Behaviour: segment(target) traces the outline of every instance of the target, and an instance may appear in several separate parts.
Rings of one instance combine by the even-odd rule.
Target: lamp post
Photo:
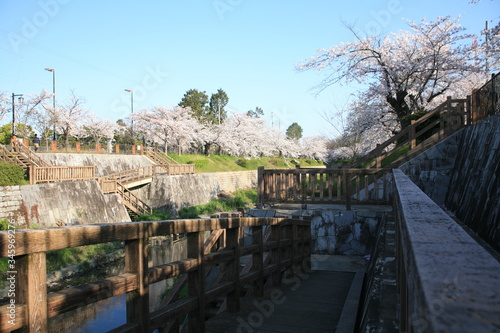
[[[56,119],[55,121],[56,115],[56,91],[55,69],[49,68],[45,68],[44,70],[51,72],[52,72],[53,76],[53,119],[53,139],[55,142],[56,138]]]
[[[124,89],[124,91],[129,92],[131,95],[131,116],[133,113],[133,105],[134,107],[133,98],[133,90],[128,89]],[[134,135],[133,123],[134,123],[132,118],[131,123],[131,129],[132,145],[135,144]]]
[[[22,104],[24,102],[23,95],[24,94],[19,94],[17,95],[13,93],[12,94],[12,137],[16,136],[15,135],[15,97],[18,97],[18,101]]]

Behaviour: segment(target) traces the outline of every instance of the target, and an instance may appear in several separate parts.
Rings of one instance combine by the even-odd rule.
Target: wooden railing
[[[52,166],[45,161],[45,160],[35,153],[32,149],[25,145],[21,142],[14,140],[12,142],[12,146],[13,150],[25,156],[30,162],[32,164],[39,167],[49,167]]]
[[[179,164],[179,162],[178,162],[169,156],[165,153],[161,151],[156,147],[145,147],[145,155],[150,158],[156,163],[160,165],[162,165],[166,163],[171,164]]]
[[[29,175],[30,183],[34,184],[42,182],[70,181],[79,180],[95,179],[95,166],[58,166],[44,167],[30,166],[29,171]]]
[[[131,192],[128,188],[119,182],[115,182],[116,186],[116,193],[120,194],[125,205],[128,208],[133,212],[138,215],[145,214],[152,214],[152,208],[143,201],[137,196]]]
[[[407,160],[412,157],[446,138],[461,128],[472,123],[471,112],[471,100],[469,96],[467,99],[451,99],[450,97],[443,103],[435,109],[417,120],[397,134],[378,146],[370,152],[350,165],[351,168],[356,168],[365,164],[365,168],[393,167],[398,166],[403,161]],[[399,156],[393,157],[394,154],[400,152],[404,147],[408,147],[408,152]],[[390,158],[392,161],[388,162]]]
[[[4,161],[19,165],[20,166],[24,168],[28,168],[29,167],[29,163],[25,162],[24,160],[20,159],[18,155],[8,150],[8,148],[3,145],[0,145],[0,160],[4,160]]]
[[[175,175],[190,174],[194,174],[194,165],[188,164],[184,165],[184,164],[173,165],[166,164],[162,165],[154,165],[137,168],[115,173],[109,174],[105,176],[98,178],[104,180],[115,180],[125,184],[145,179],[151,178],[155,175],[164,174]]]
[[[305,168],[289,169],[265,169],[259,166],[258,173],[258,206],[261,207],[265,204],[282,203],[323,204],[344,204],[349,210],[352,204],[389,204],[388,196],[390,188],[387,176],[389,169],[344,169],[340,168],[332,169]]]
[[[277,286],[286,271],[293,274],[299,268],[306,268],[310,262],[310,222],[279,218],[237,218],[229,219],[184,220],[91,225],[38,230],[12,230],[0,232],[0,258],[10,258],[10,276],[15,289],[7,305],[0,307],[0,332],[8,332],[22,328],[29,332],[48,332],[48,319],[101,300],[122,294],[127,293],[126,310],[127,323],[112,331],[117,332],[149,332],[171,326],[179,332],[179,322],[188,314],[188,332],[204,332],[205,306],[217,298],[225,297],[228,311],[238,312],[240,304],[240,296],[244,286],[249,286],[255,296],[262,296],[263,286],[268,278]],[[113,241],[125,241],[125,273],[88,284],[75,286],[57,292],[47,293],[46,273],[46,252],[55,250]],[[148,238],[159,235],[172,235],[185,234],[187,238],[187,258],[159,266],[149,267],[147,254]],[[163,306],[153,312],[149,311],[149,285],[176,276],[182,277],[178,281],[187,281],[188,296],[180,299],[178,284],[174,285]],[[215,285],[206,285],[205,272],[216,265],[221,273]],[[252,262],[251,267],[244,271],[240,270],[240,258],[248,256]],[[251,231],[251,245],[244,241],[244,228]],[[212,232],[212,236],[205,241],[205,232]]]

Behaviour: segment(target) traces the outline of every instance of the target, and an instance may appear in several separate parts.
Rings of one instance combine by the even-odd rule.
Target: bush
[[[248,164],[248,161],[245,159],[239,158],[241,159],[238,159],[234,162],[239,166],[240,166],[244,168],[247,168]]]
[[[138,216],[133,219],[135,221],[155,221],[168,220],[172,218],[168,212],[163,212],[155,210],[154,210],[152,214],[142,214]]]
[[[27,183],[24,170],[21,166],[14,164],[8,162],[0,161],[0,186],[22,185]]]
[[[8,230],[9,228],[9,224],[7,219],[0,219],[0,231]]]

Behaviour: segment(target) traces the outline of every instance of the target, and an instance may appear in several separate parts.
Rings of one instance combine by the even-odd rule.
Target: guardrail
[[[78,226],[38,230],[12,230],[0,232],[0,258],[10,258],[11,272],[16,290],[8,305],[0,307],[0,333],[7,332],[23,328],[31,332],[47,332],[49,318],[107,298],[127,293],[126,305],[127,323],[113,330],[117,332],[150,332],[168,325],[175,325],[188,314],[188,332],[204,332],[205,306],[217,298],[226,297],[228,311],[237,312],[240,304],[240,292],[244,286],[249,286],[257,296],[261,295],[265,281],[270,278],[277,286],[286,271],[296,274],[297,268],[303,268],[310,256],[310,222],[280,218],[232,218],[227,219],[209,219],[124,223]],[[57,292],[47,293],[46,280],[46,252],[55,250],[114,241],[125,241],[125,273],[88,284],[75,286]],[[159,266],[149,267],[147,256],[148,238],[159,235],[172,235],[187,234],[187,258]],[[153,312],[149,311],[148,285],[180,275],[179,283],[187,280],[188,296],[180,299],[178,284],[174,285],[163,307]],[[221,275],[214,285],[208,285],[205,279],[205,271],[217,265]],[[251,245],[244,245],[243,228],[251,228]],[[240,260],[247,256],[252,263],[248,269],[240,272]],[[212,236],[205,241],[205,232],[212,232]]]
[[[399,329],[404,332],[496,332],[500,326],[500,317],[498,313],[500,302],[500,264],[495,258],[473,239],[450,217],[399,170],[394,170],[394,204],[396,215],[396,247],[397,281],[400,302]]]
[[[364,164],[369,163],[363,168],[381,168],[385,159],[387,162],[389,158],[406,146],[410,150],[401,156],[393,157],[394,161],[384,163],[386,164],[396,166],[398,162],[406,160],[441,141],[461,128],[472,123],[471,112],[471,100],[469,96],[467,99],[452,99],[449,96],[447,100],[432,111],[415,121],[400,132],[383,143],[379,145],[373,150],[350,165],[351,168],[357,168]]]
[[[46,167],[30,166],[29,171],[29,178],[31,184],[36,184],[42,182],[68,181],[81,180],[91,179],[95,179],[95,166],[66,166],[62,167],[56,166]]]
[[[343,204],[349,210],[352,204],[389,204],[389,195],[390,185],[386,175],[392,171],[388,169],[355,169],[331,168],[327,169],[309,168],[283,169],[265,169],[259,166],[258,173],[258,207],[262,207],[264,204],[283,203],[320,204]]]
[[[127,170],[120,172],[109,174],[98,179],[102,180],[115,180],[124,184],[149,178],[152,178],[154,175],[163,174],[175,175],[192,174],[194,173],[194,165],[190,164],[181,164],[173,165],[166,164],[162,165],[154,165],[148,166]]]

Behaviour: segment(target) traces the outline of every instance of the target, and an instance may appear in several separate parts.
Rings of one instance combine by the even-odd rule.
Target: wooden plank
[[[14,331],[26,325],[27,320],[26,317],[27,316],[26,305],[22,304],[16,304],[12,305],[9,303],[8,305],[0,306],[0,331],[1,333]]]
[[[228,311],[233,312],[238,312],[240,306],[239,302],[241,286],[239,279],[240,251],[239,249],[240,245],[240,228],[233,228],[227,230],[227,248],[235,253],[234,259],[227,263],[225,275],[225,280],[234,282],[234,289],[228,294],[227,303]]]
[[[88,284],[66,289],[48,294],[48,317],[50,318],[100,300],[115,296],[137,289],[137,275],[128,273],[125,273],[120,275],[111,277]]]
[[[198,267],[199,268],[188,273],[188,287],[189,297],[197,299],[197,308],[189,312],[188,321],[188,330],[191,332],[205,332],[205,300],[204,302],[205,286],[204,280],[205,275],[203,262],[204,248],[204,240],[203,233],[198,231],[199,232],[192,232],[187,235],[187,245],[188,247],[187,252],[188,258],[196,259]]]
[[[27,255],[16,257],[16,266],[17,270],[16,281],[16,304],[26,304],[25,319],[27,324],[21,330],[21,332],[47,332],[48,328],[47,319],[47,298],[46,275],[46,253],[34,253]]]
[[[147,248],[148,242],[147,238],[141,238],[136,240],[130,240],[125,242],[125,272],[135,274],[137,275],[137,289],[133,291],[127,292],[126,296],[127,302],[127,323],[138,323],[139,329],[143,332],[150,332],[149,321],[149,290],[147,274],[148,272],[148,263]]]

